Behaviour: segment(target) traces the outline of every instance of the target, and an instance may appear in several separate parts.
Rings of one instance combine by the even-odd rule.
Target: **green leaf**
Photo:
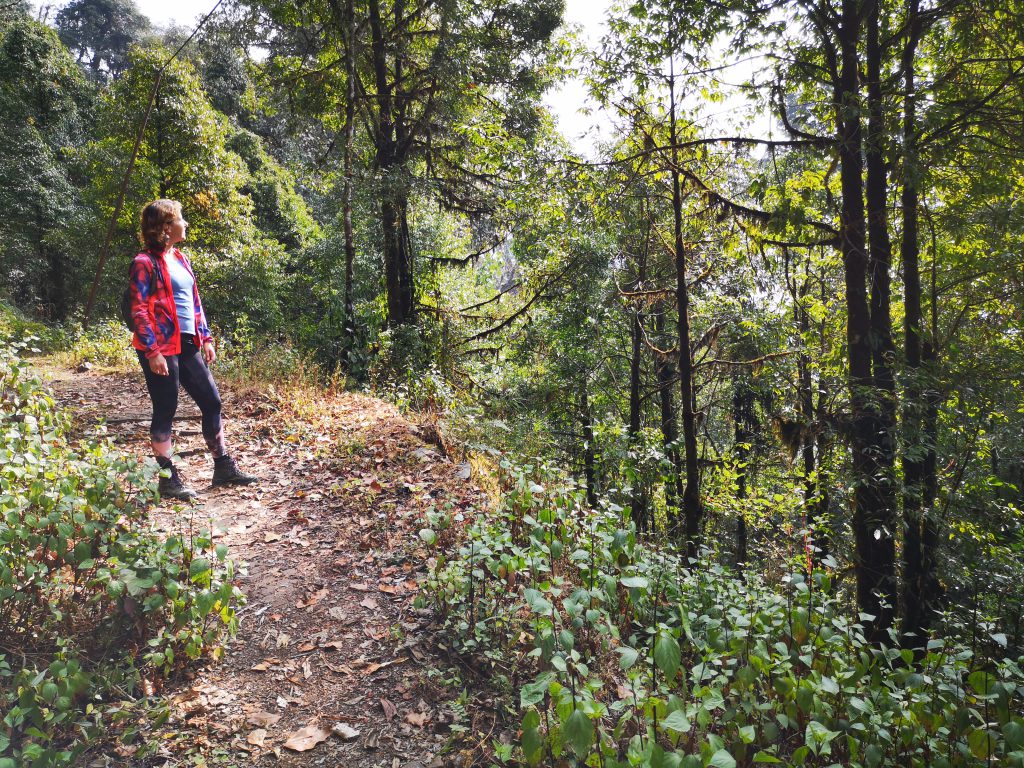
[[[994,679],[992,675],[984,671],[977,671],[968,676],[968,683],[979,695],[988,695],[991,689]]]
[[[649,580],[642,576],[631,576],[627,577],[620,578],[620,583],[624,586],[631,589],[645,589],[649,587]]]
[[[805,744],[815,755],[824,754],[829,754],[831,750],[829,745],[832,740],[839,735],[839,732],[830,730],[824,725],[817,721],[811,721],[808,725],[805,732]]]
[[[194,579],[212,570],[208,559],[199,557],[191,561],[189,568],[189,574],[190,578]]]
[[[782,760],[764,751],[759,751],[754,755],[753,762],[756,764],[781,764]]]
[[[666,633],[662,633],[656,643],[654,651],[654,659],[657,666],[664,674],[667,680],[673,680],[680,665],[681,654],[678,642],[675,638]]]
[[[538,762],[542,755],[543,739],[537,728],[529,728],[524,730],[522,735],[521,744],[524,756],[527,762],[532,765]]]
[[[592,721],[579,709],[575,709],[566,721],[563,731],[566,739],[578,757],[583,758],[589,753],[593,742],[594,731]]]
[[[628,646],[621,646],[615,649],[620,655],[620,659],[619,663],[620,667],[623,671],[627,670],[635,664],[639,656],[639,652],[635,649]]]
[[[437,540],[437,534],[431,529],[426,528],[419,530],[418,534],[420,539],[428,545],[433,545]]]
[[[525,685],[520,692],[521,707],[525,708],[540,703],[544,698],[550,684],[554,677],[552,673],[546,672],[541,675],[532,682]]]
[[[675,710],[662,720],[660,724],[663,729],[670,730],[679,733],[684,733],[691,730],[691,724],[683,710]]]
[[[967,738],[968,746],[972,754],[980,760],[987,760],[994,756],[996,749],[996,739],[994,734],[986,728],[979,728],[972,731]]]
[[[1002,730],[1008,749],[1015,750],[1024,746],[1024,725],[1016,721],[1010,721],[1003,726]]]
[[[725,749],[718,749],[711,757],[707,764],[707,768],[736,768],[737,763],[734,757]]]

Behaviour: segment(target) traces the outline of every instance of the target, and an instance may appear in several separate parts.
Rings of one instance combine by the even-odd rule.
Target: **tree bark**
[[[655,359],[656,375],[660,393],[659,399],[661,428],[665,453],[671,465],[671,470],[665,480],[666,509],[669,524],[671,527],[679,513],[678,504],[683,495],[682,480],[682,470],[678,448],[678,428],[672,388],[675,376],[675,369],[670,358],[656,354]],[[666,338],[665,323],[665,311],[663,307],[655,316],[655,330],[659,343],[663,342],[672,343]]]
[[[596,456],[594,446],[594,435],[592,417],[589,401],[587,380],[584,378],[581,391],[580,413],[583,429],[584,447],[584,471],[587,500],[591,508],[595,508],[598,502],[597,489],[597,481]]]
[[[686,281],[686,254],[683,236],[681,175],[679,167],[674,69],[670,77],[670,139],[672,147],[672,199],[674,223],[674,250],[676,281],[676,295],[678,314],[678,340],[680,389],[682,405],[685,466],[685,485],[682,499],[685,544],[688,558],[695,559],[699,552],[703,510],[700,494],[693,377],[688,310],[689,304],[688,287]],[[670,67],[675,65],[670,58]]]
[[[875,386],[872,374],[871,321],[866,284],[868,273],[863,175],[861,115],[858,94],[859,42],[864,21],[859,0],[843,0],[839,26],[840,70],[834,93],[839,144],[839,159],[842,200],[840,215],[840,246],[844,267],[844,284],[847,309],[847,347],[851,416],[850,428],[852,461],[855,478],[853,525],[858,607],[872,617],[865,625],[866,635],[875,642],[883,641],[893,620],[894,575],[892,534],[883,530],[887,521],[885,503],[877,484],[878,450]]]
[[[371,49],[377,101],[373,134],[375,146],[375,164],[381,176],[380,216],[382,225],[384,266],[388,311],[388,326],[393,328],[414,321],[412,264],[408,247],[407,212],[408,208],[407,163],[403,148],[408,145],[401,140],[406,130],[400,119],[403,111],[396,97],[394,84],[399,82],[401,73],[400,51],[395,54],[394,82],[389,77],[388,42],[385,36],[379,0],[368,0],[371,37]],[[400,27],[404,0],[395,0],[394,11],[396,30]]]
[[[750,455],[750,443],[753,438],[754,416],[754,394],[744,377],[745,372],[737,372],[733,378],[732,416],[734,425],[734,436],[733,455],[737,463],[737,483],[736,498],[741,501],[747,498],[748,476],[748,463]],[[748,562],[747,530],[745,518],[741,510],[737,518],[736,565],[739,570],[743,570]]]
[[[352,214],[353,186],[353,162],[355,127],[356,74],[355,59],[355,15],[354,0],[346,0],[344,9],[343,30],[345,50],[346,94],[344,141],[344,169],[343,214],[345,260],[344,275],[344,306],[343,357],[346,368],[351,367],[351,357],[356,343],[353,292],[355,248]]]
[[[644,315],[638,308],[633,314],[631,328],[631,347],[628,433],[630,450],[635,458],[640,447],[641,411],[641,364],[642,360]],[[644,531],[648,529],[648,514],[645,481],[634,458],[634,475],[631,498],[631,517],[638,530]],[[646,266],[647,256],[645,243],[640,252],[638,263],[638,270],[636,290],[643,290],[646,280]]]
[[[896,448],[896,391],[893,365],[895,354],[892,333],[891,306],[891,242],[889,237],[887,212],[888,184],[884,152],[887,141],[881,76],[882,54],[880,42],[880,0],[868,0],[866,7],[866,49],[868,132],[865,144],[867,220],[870,251],[869,265],[873,399],[872,415],[874,420],[872,453],[873,467],[872,501],[873,505],[872,566],[878,581],[874,588],[881,598],[893,605],[884,607],[878,623],[879,639],[885,639],[883,633],[893,622],[895,604],[898,598],[896,571],[896,537],[898,525],[894,471]]]

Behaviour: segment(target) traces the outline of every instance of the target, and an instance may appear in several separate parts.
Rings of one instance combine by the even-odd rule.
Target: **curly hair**
[[[167,239],[164,228],[167,223],[181,216],[182,207],[180,202],[168,199],[158,199],[147,204],[142,211],[139,240],[147,249],[160,253],[165,249]]]

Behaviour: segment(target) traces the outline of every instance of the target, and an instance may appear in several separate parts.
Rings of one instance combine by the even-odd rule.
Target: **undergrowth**
[[[502,463],[503,501],[497,510],[468,521],[458,509],[436,509],[420,537],[439,552],[424,590],[459,650],[489,668],[492,678],[517,690],[521,720],[515,753],[495,743],[495,759],[547,765],[627,766],[725,768],[763,764],[822,766],[967,766],[1024,765],[1024,676],[1018,659],[1001,658],[1005,636],[965,631],[964,637],[985,635],[976,645],[935,637],[917,658],[911,651],[870,645],[860,621],[834,598],[828,571],[794,574],[771,587],[749,573],[742,580],[707,557],[693,563],[663,544],[639,539],[619,508],[609,504],[590,510],[583,493],[548,469]]]
[[[21,357],[26,345],[0,343],[0,711],[0,768],[33,768],[73,765],[88,746],[110,739],[131,740],[141,682],[157,678],[208,652],[219,655],[221,635],[237,628],[234,607],[241,595],[233,583],[234,567],[223,545],[213,546],[210,535],[187,522],[166,539],[149,524],[148,509],[157,498],[155,469],[117,452],[109,441],[74,441],[70,422]]]

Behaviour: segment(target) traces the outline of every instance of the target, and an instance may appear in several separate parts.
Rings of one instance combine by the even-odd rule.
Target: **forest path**
[[[186,482],[201,494],[196,504],[174,506],[164,503],[152,512],[162,531],[213,528],[215,542],[228,545],[229,556],[245,566],[238,583],[248,600],[240,610],[240,630],[221,661],[200,666],[163,684],[162,693],[170,704],[170,720],[151,734],[162,743],[158,755],[140,759],[130,746],[89,756],[82,765],[226,765],[427,767],[466,763],[470,755],[441,756],[453,717],[447,702],[461,693],[426,676],[433,662],[429,611],[417,611],[413,604],[427,555],[417,534],[425,524],[424,512],[435,500],[469,505],[480,493],[468,483],[468,468],[454,465],[390,404],[354,393],[308,396],[222,389],[228,445],[243,469],[261,477],[259,485],[218,489],[208,487],[212,466],[201,438],[195,405],[183,395],[175,424],[176,446]],[[60,403],[72,411],[81,430],[104,429],[125,452],[148,456],[149,401],[140,373],[73,372],[45,363],[39,367],[49,378]]]

